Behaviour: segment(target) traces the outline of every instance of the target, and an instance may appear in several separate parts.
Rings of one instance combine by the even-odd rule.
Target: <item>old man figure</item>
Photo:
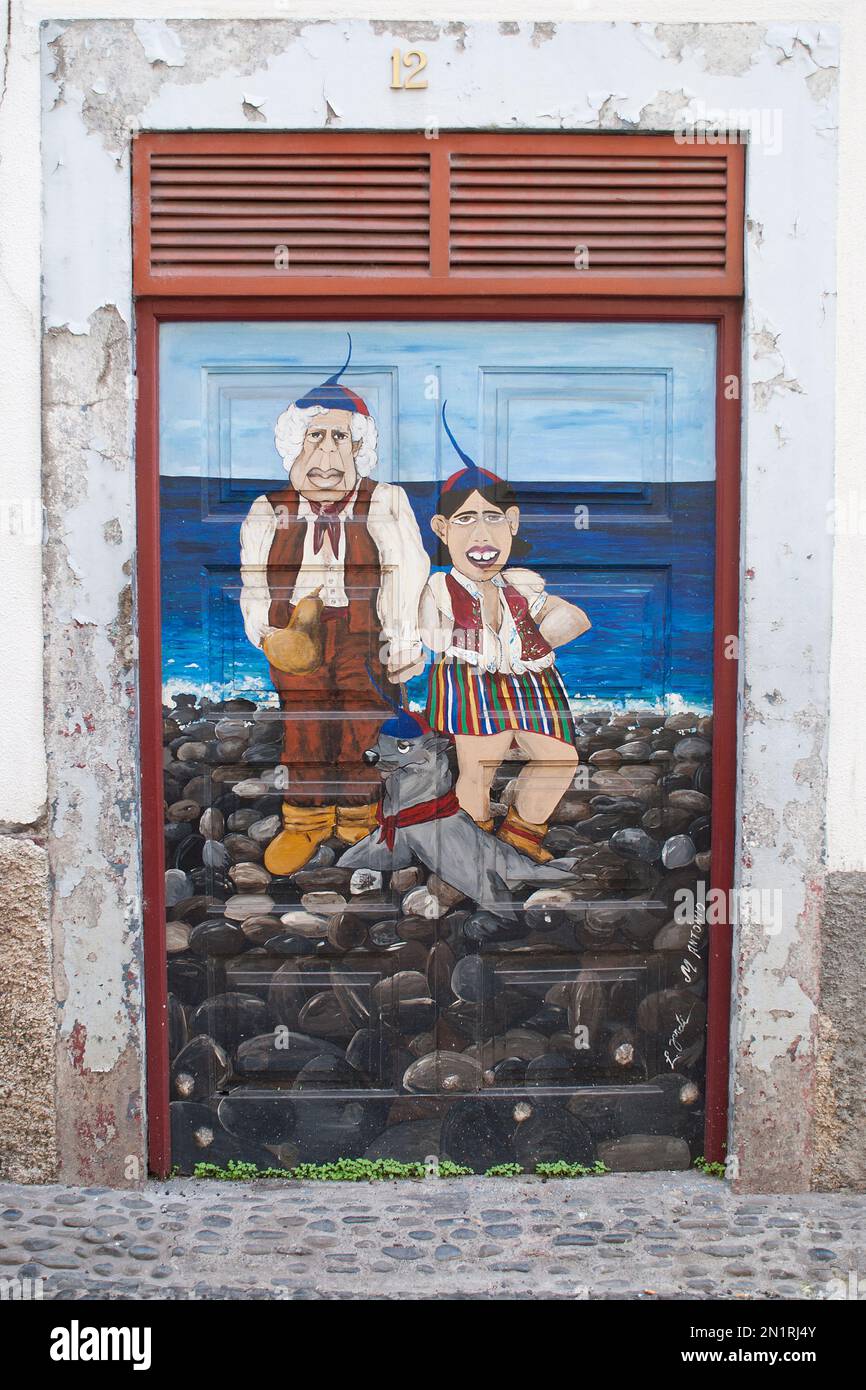
[[[241,607],[248,639],[264,650],[283,713],[283,828],[265,851],[265,866],[274,875],[292,874],[306,864],[319,845],[331,835],[351,846],[375,827],[380,778],[361,755],[376,740],[381,721],[392,712],[371,678],[403,682],[424,670],[424,660],[418,629],[418,602],[430,568],[411,506],[402,487],[371,480],[377,464],[377,427],[363,400],[339,381],[351,358],[351,337],[348,358],[342,369],[288,407],[277,420],[275,441],[288,475],[288,485],[255,499],[241,530]]]

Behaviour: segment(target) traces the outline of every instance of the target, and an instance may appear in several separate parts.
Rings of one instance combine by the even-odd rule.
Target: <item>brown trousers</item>
[[[290,675],[270,666],[271,679],[279,695],[283,718],[283,749],[281,760],[289,775],[283,798],[287,804],[305,806],[369,804],[378,800],[382,783],[375,769],[362,762],[362,753],[376,742],[380,726],[392,710],[369,680],[367,664],[385,690],[389,685],[378,654],[378,634],[348,631],[348,610],[324,610],[324,659],[317,671],[307,675]]]

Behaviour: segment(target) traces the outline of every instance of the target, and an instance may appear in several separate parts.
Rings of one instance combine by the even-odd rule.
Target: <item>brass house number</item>
[[[391,79],[390,88],[396,90],[417,90],[426,89],[428,84],[426,79],[418,80],[427,65],[427,55],[418,49],[409,50],[403,55],[400,49],[394,49],[391,58]]]

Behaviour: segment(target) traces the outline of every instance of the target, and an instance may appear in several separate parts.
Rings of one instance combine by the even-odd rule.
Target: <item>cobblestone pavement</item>
[[[239,1299],[494,1297],[753,1299],[846,1297],[859,1271],[859,1296],[866,1299],[866,1195],[856,1193],[740,1197],[721,1181],[679,1173],[605,1176],[574,1181],[471,1179],[369,1184],[265,1182],[223,1183],[185,1179],[149,1183],[142,1191],[0,1184],[0,1279],[41,1279],[44,1298]]]

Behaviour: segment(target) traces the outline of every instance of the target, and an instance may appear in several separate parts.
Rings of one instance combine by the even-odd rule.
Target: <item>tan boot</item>
[[[335,822],[335,806],[311,807],[295,806],[284,803],[282,810],[283,829],[268,846],[264,855],[265,868],[272,874],[279,876],[292,874],[303,867],[312,856],[318,846],[333,833]]]
[[[543,847],[542,842],[548,830],[547,823],[536,824],[523,820],[511,806],[499,829],[497,837],[539,863],[546,863],[554,857]]]
[[[336,823],[335,834],[341,841],[350,846],[355,844],[372,832],[376,827],[377,823],[376,815],[377,803],[358,806],[336,806]]]

